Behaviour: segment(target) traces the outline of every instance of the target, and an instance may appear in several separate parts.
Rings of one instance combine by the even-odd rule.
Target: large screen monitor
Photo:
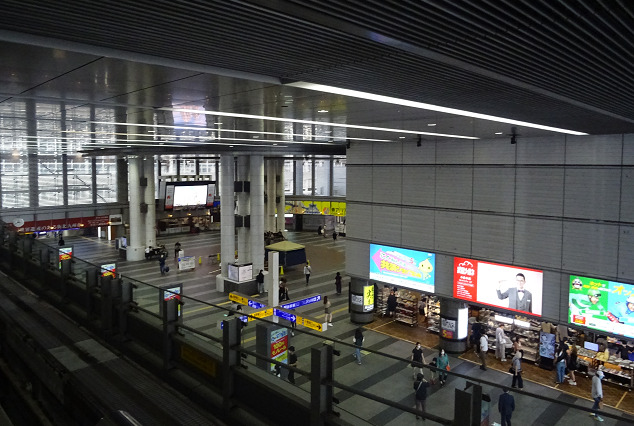
[[[630,337],[634,337],[634,285],[594,278],[571,275],[569,291],[569,322],[578,325],[614,334]]]
[[[435,266],[435,254],[431,253],[387,246],[371,244],[370,249],[370,268],[369,275],[370,279],[425,292],[434,292]]]
[[[541,316],[542,310],[543,271],[462,258],[454,258],[454,297],[465,300],[528,314]]]
[[[194,207],[213,207],[215,192],[215,182],[174,182],[166,184],[165,205],[166,210],[189,208]]]

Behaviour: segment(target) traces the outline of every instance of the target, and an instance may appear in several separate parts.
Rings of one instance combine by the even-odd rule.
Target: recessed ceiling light
[[[496,135],[500,135],[504,133],[502,132],[495,132]]]
[[[431,127],[436,126],[436,123],[428,123],[427,126]]]
[[[229,147],[233,148],[235,146],[231,145]]]
[[[400,136],[399,139],[405,139],[405,136]]]
[[[213,124],[219,125],[222,125],[224,123],[220,122],[217,122]]]
[[[252,135],[252,138],[259,138],[259,135]]]
[[[320,113],[327,113],[328,111],[329,110],[321,109],[317,111]]]

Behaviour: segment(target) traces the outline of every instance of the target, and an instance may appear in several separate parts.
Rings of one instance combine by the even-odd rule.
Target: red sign
[[[274,341],[271,345],[271,358],[274,358],[279,355],[287,351],[288,345],[288,335],[284,335],[284,337],[278,340]]]
[[[586,321],[586,320],[585,316],[577,315],[572,315],[572,322],[576,324],[578,324],[585,325]]]
[[[58,231],[68,229],[88,227],[108,226],[110,224],[109,219],[109,215],[102,215],[100,216],[82,217],[63,219],[54,219],[31,221],[26,222],[20,228],[16,228],[18,232],[23,233]]]
[[[455,282],[454,296],[466,300],[473,301],[477,301],[477,268],[473,261],[469,259],[459,258],[454,258],[454,284]]]

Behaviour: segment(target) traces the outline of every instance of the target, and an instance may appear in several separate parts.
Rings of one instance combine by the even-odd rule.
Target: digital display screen
[[[454,297],[465,300],[528,314],[541,316],[542,310],[543,271],[541,271],[462,258],[454,258]]]
[[[165,209],[175,209],[200,206],[213,207],[215,192],[215,183],[205,182],[187,184],[174,183],[166,185],[165,205]]]
[[[116,277],[116,263],[110,263],[108,264],[103,264],[100,266],[101,274],[102,277],[110,276],[114,278]]]
[[[634,285],[623,283],[579,276],[571,275],[569,291],[569,322],[578,325],[614,334],[630,337],[634,337]]]
[[[370,265],[369,278],[371,279],[412,289],[432,293],[434,292],[435,274],[435,254],[412,250],[380,245],[370,244]]]

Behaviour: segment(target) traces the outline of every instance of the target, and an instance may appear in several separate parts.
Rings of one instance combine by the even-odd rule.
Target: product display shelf
[[[376,313],[381,317],[385,316],[387,309],[387,299],[390,293],[390,289],[387,287],[378,290],[377,297],[377,308]]]
[[[578,359],[582,365],[587,365],[588,369],[594,369],[598,368],[604,372],[606,382],[627,388],[630,392],[634,387],[634,362],[617,358],[613,355],[602,365],[597,361],[596,357],[598,353],[584,348],[578,348]]]
[[[409,325],[413,327],[418,324],[418,304],[419,294],[406,290],[401,290],[398,295],[397,302],[397,308],[395,314],[395,320]]]
[[[435,333],[439,333],[440,313],[440,302],[436,296],[429,296],[427,299],[427,310],[426,308],[427,316],[427,331]]]

